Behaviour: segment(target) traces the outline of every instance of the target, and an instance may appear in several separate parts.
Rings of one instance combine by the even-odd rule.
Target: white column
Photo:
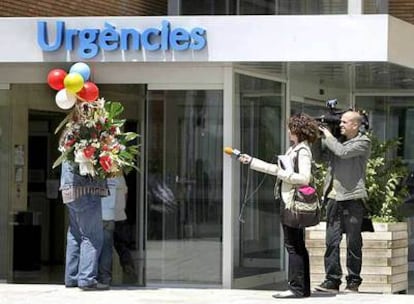
[[[347,65],[348,81],[349,86],[348,90],[350,107],[353,108],[355,107],[355,64],[351,63]]]
[[[354,14],[352,15],[358,14],[362,14],[363,12],[363,1],[361,0],[348,0],[348,14]]]
[[[233,253],[234,243],[233,236],[234,226],[233,224],[235,216],[234,206],[235,202],[233,187],[234,184],[233,179],[235,174],[233,168],[235,163],[230,156],[223,154],[223,234],[222,242],[223,246],[222,272],[223,288],[232,288],[233,282]],[[234,144],[233,132],[234,118],[234,104],[233,100],[234,90],[234,82],[233,69],[231,65],[224,67],[224,80],[223,103],[223,147],[230,146],[231,148]]]

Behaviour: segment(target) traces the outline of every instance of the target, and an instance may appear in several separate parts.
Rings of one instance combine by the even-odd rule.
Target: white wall
[[[206,29],[207,46],[201,51],[126,51],[101,52],[90,62],[226,62],[249,61],[259,62],[270,61],[279,62],[292,61],[388,61],[388,46],[393,49],[394,45],[388,45],[388,15],[317,15],[283,16],[274,15],[270,16],[173,16],[147,17],[104,17],[32,18],[0,18],[0,31],[2,35],[2,46],[0,50],[0,62],[68,62],[82,60],[75,51],[69,52],[62,50],[55,52],[43,52],[37,43],[37,20],[46,20],[54,25],[56,20],[64,20],[67,28],[82,30],[88,28],[104,29],[107,21],[118,29],[125,28],[133,28],[141,32],[150,27],[161,28],[162,20],[168,20],[171,24],[171,28],[181,27],[190,30],[197,26]],[[398,33],[399,24],[393,26]],[[414,32],[412,24],[408,32]],[[53,39],[54,35],[52,31],[49,36]],[[397,44],[408,43],[404,41]]]

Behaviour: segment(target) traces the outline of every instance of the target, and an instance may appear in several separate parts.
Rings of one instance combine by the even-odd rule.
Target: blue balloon
[[[82,62],[78,62],[78,63],[73,64],[70,69],[69,73],[73,73],[74,72],[79,73],[83,78],[85,82],[89,79],[90,75],[90,69],[88,65]]]

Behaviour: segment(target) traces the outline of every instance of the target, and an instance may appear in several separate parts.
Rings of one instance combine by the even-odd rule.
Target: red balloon
[[[56,90],[60,90],[64,88],[64,79],[67,74],[67,72],[62,69],[52,69],[48,74],[47,81],[50,87]]]
[[[97,86],[92,82],[88,82],[90,81],[86,82],[85,82],[83,87],[77,94],[79,97],[89,102],[92,102],[96,100],[99,96],[99,90]]]

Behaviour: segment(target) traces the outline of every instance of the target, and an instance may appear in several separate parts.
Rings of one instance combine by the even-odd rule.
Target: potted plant
[[[408,189],[403,183],[409,172],[407,166],[400,157],[395,157],[396,152],[400,145],[399,139],[393,139],[384,141],[380,141],[377,137],[370,134],[372,145],[371,155],[368,162],[367,169],[366,183],[368,194],[368,199],[367,204],[370,210],[371,216],[374,222],[389,223],[401,222],[404,218],[400,210],[401,205],[403,204],[408,195]]]
[[[408,196],[408,190],[403,181],[408,175],[408,168],[401,158],[395,156],[400,144],[398,139],[382,141],[370,133],[372,144],[371,154],[367,166],[366,185],[369,197],[366,204],[369,209],[369,215],[373,222],[374,232],[363,232],[363,258],[361,274],[363,281],[359,291],[389,293],[406,292],[408,288],[408,233],[407,226],[400,208]],[[324,265],[325,239],[326,222],[322,222],[317,226],[308,228],[306,234],[306,240],[310,255],[311,265],[311,277],[312,285],[315,286],[323,280],[325,275]],[[323,186],[323,181],[326,171],[324,164],[316,164],[316,185],[320,193]],[[345,268],[346,243],[344,239],[341,244],[341,265]]]

